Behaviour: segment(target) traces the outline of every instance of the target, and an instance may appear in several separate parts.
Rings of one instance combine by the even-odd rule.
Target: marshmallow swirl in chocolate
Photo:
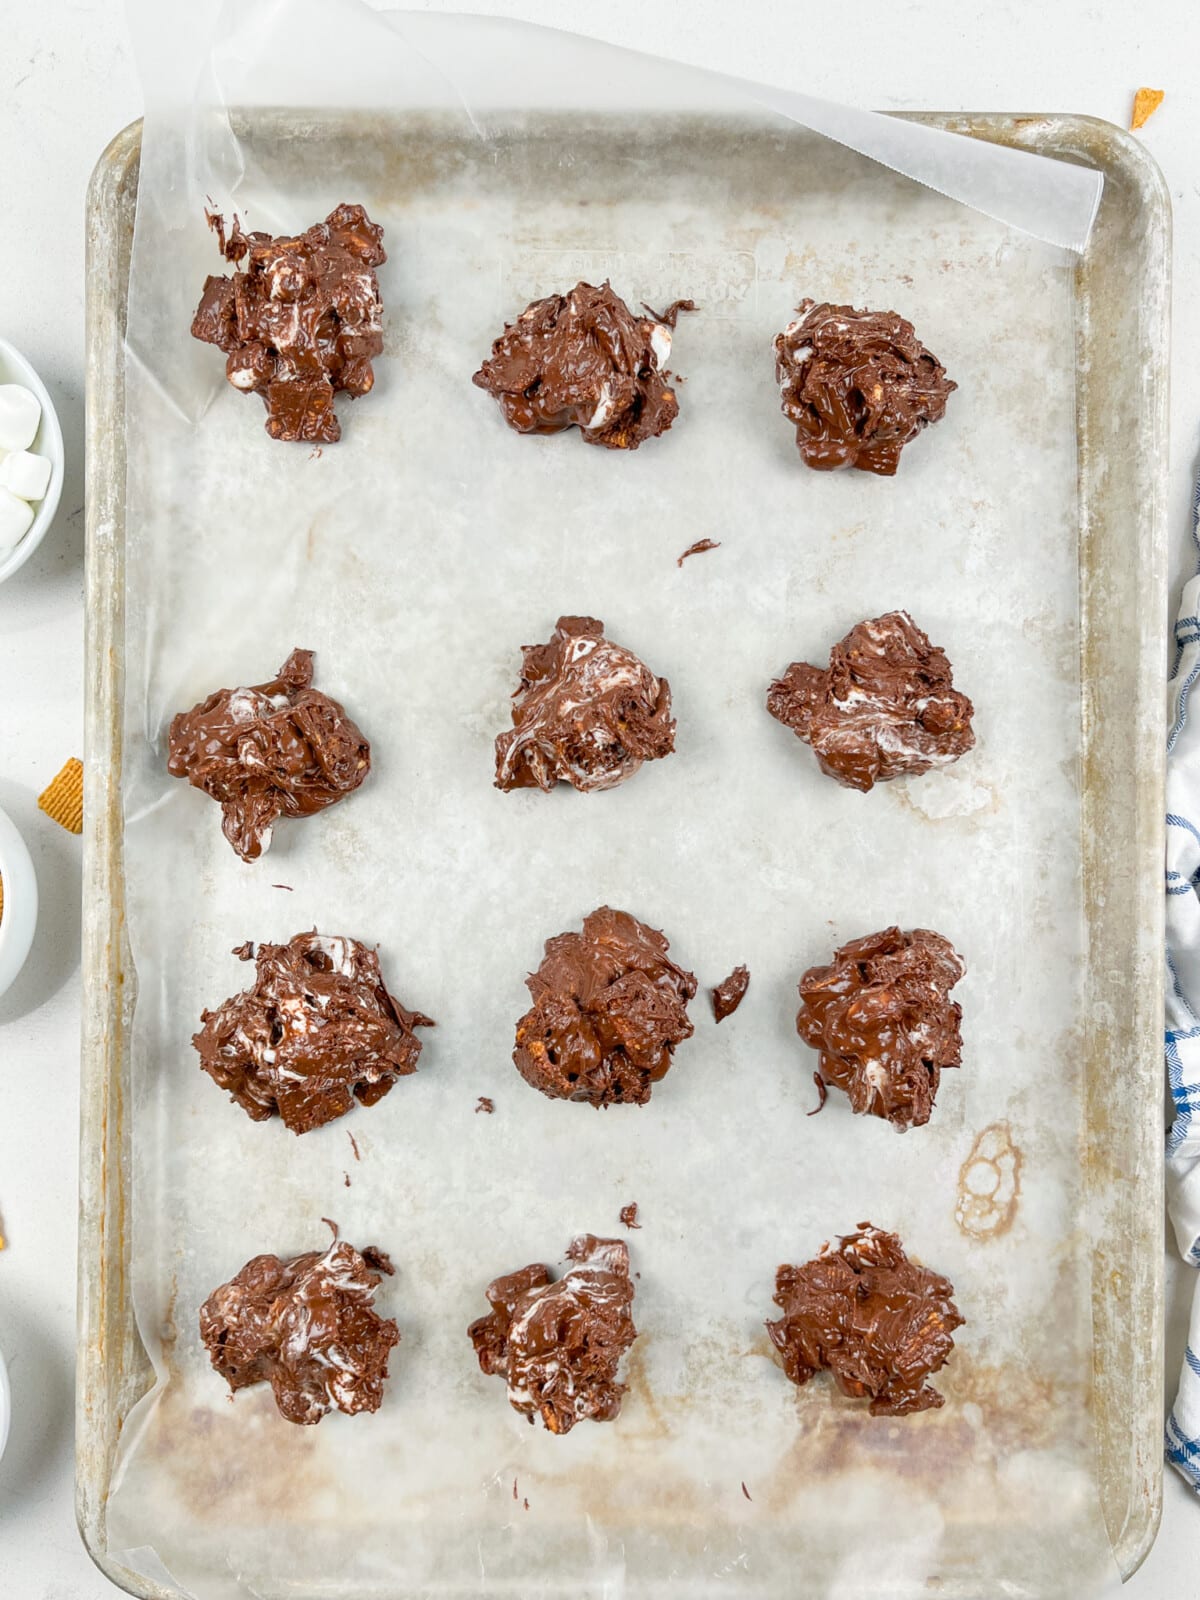
[[[266,432],[277,441],[336,442],[341,432],[333,401],[338,391],[359,398],[374,385],[373,359],[383,351],[382,304],[375,269],[386,260],[382,227],[372,223],[361,205],[342,204],[302,235],[273,237],[265,232],[243,233],[236,216],[227,240],[222,216],[207,214],[226,259],[247,269],[208,278],[190,330],[196,339],[215,345],[227,354],[226,373],[230,385],[243,392],[261,394],[267,409]]]
[[[339,702],[312,688],[313,656],[311,651],[294,649],[275,679],[261,685],[216,691],[190,711],[176,715],[170,726],[168,771],[203,790],[222,806],[222,829],[233,848],[246,862],[255,860],[269,847],[276,818],[310,816],[342,799],[362,783],[370,770],[370,746]]]
[[[523,668],[512,711],[513,728],[496,739],[496,786],[503,790],[536,786],[548,792],[561,780],[583,793],[611,788],[636,772],[643,763],[672,753],[676,723],[672,720],[669,683],[655,676],[635,654],[603,637],[603,624],[591,617],[563,616],[548,644],[523,647]]]
[[[638,1335],[630,1312],[635,1290],[629,1274],[629,1250],[624,1242],[587,1235],[576,1238],[567,1251],[570,1267],[553,1283],[546,1265],[534,1264],[492,1282],[485,1291],[492,1311],[472,1324],[468,1331],[483,1373],[504,1378],[511,1406],[532,1423],[537,1416],[552,1434],[566,1434],[579,1420],[610,1421],[618,1415],[626,1386],[616,1378],[620,1360]]]
[[[354,939],[311,933],[298,934],[285,944],[243,945],[233,953],[256,966],[254,986],[202,1015],[202,1029],[192,1038],[204,1071],[255,1121],[278,1115],[291,1131],[301,1135],[342,1116],[357,1103],[371,1107],[388,1093],[399,1077],[415,1072],[422,1044],[413,1030],[434,1025],[430,1018],[399,1005],[385,986],[376,952]]]
[[[974,746],[972,701],[954,688],[951,666],[943,650],[935,646],[905,611],[897,611],[857,625],[831,651],[828,670],[796,662],[768,688],[768,712],[812,747],[823,771],[845,785],[867,793],[877,782],[913,775],[954,762]]]
[[[225,1378],[232,1392],[269,1381],[280,1413],[289,1422],[306,1425],[317,1424],[333,1408],[349,1415],[376,1411],[381,1403],[390,1352],[400,1337],[395,1320],[381,1318],[373,1308],[375,1290],[384,1274],[394,1273],[387,1255],[372,1246],[361,1251],[336,1239],[325,1252],[312,1251],[287,1260],[268,1254],[257,1256],[207,1298],[199,1314],[200,1335],[215,1371]]]

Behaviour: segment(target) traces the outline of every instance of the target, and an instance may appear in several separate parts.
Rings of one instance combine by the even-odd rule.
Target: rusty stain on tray
[[[1020,1193],[1021,1151],[1013,1144],[1011,1126],[1006,1120],[991,1125],[980,1132],[959,1172],[955,1220],[963,1232],[977,1239],[997,1237],[1008,1231],[1016,1215]]]
[[[1087,1383],[1077,1375],[1052,1378],[976,1361],[962,1347],[969,1336],[969,1324],[956,1335],[956,1348],[948,1363],[932,1380],[947,1397],[943,1409],[901,1418],[870,1418],[861,1401],[842,1396],[827,1374],[820,1374],[795,1393],[796,1437],[787,1455],[760,1490],[759,1499],[779,1511],[810,1492],[814,1484],[856,1468],[883,1469],[912,1484],[927,1484],[947,1515],[966,1514],[1000,1453],[1051,1448],[1057,1435],[1055,1420],[1066,1383],[1078,1396],[1077,1414],[1083,1427],[1088,1405]]]
[[[188,1506],[200,1524],[221,1524],[230,1518],[255,1518],[266,1508],[285,1525],[300,1524],[313,1515],[313,1502],[335,1487],[329,1473],[318,1461],[318,1428],[282,1424],[269,1387],[263,1386],[226,1397],[213,1406],[190,1405],[180,1386],[168,1386],[158,1401],[168,1426],[160,1443],[147,1445],[159,1464],[163,1488],[180,1504]],[[238,1464],[248,1458],[254,1462],[253,1473]],[[225,1387],[214,1373],[213,1381],[219,1390]]]

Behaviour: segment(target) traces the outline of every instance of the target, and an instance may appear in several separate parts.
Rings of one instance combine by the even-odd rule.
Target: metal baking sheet
[[[437,1418],[420,1409],[408,1363],[438,1344],[433,1333],[439,1298],[449,1294],[464,1383],[470,1381],[462,1311],[474,1308],[487,1277],[535,1254],[552,1260],[579,1224],[597,1228],[614,1224],[616,1207],[626,1199],[656,1200],[664,1231],[657,1241],[648,1226],[633,1244],[642,1265],[642,1346],[620,1427],[638,1482],[687,1465],[679,1462],[681,1412],[726,1359],[719,1345],[735,1333],[744,1340],[744,1368],[763,1367],[754,1330],[769,1311],[770,1276],[778,1258],[801,1258],[820,1238],[872,1213],[873,1220],[894,1223],[932,1264],[954,1275],[965,1310],[984,1349],[991,1331],[983,1283],[1005,1277],[1006,1251],[1039,1249],[1058,1265],[1065,1322],[1091,1311],[1093,1370],[1067,1372],[1054,1360],[1053,1333],[1029,1344],[1025,1363],[988,1369],[968,1326],[945,1378],[945,1411],[899,1430],[864,1430],[861,1417],[831,1402],[822,1383],[803,1392],[802,1404],[770,1373],[739,1377],[727,1391],[753,1408],[761,1380],[795,1425],[795,1448],[784,1461],[726,1431],[728,1478],[689,1501],[665,1493],[655,1512],[632,1524],[605,1441],[583,1442],[579,1484],[594,1539],[644,1556],[645,1566],[625,1566],[630,1593],[647,1592],[711,1539],[713,1569],[690,1582],[753,1592],[752,1575],[761,1560],[786,1557],[789,1541],[805,1531],[806,1567],[795,1587],[816,1595],[854,1576],[817,1542],[818,1521],[832,1512],[854,1474],[872,1472],[881,1492],[928,1509],[927,1485],[942,1481],[949,1462],[978,1472],[989,1438],[1018,1475],[995,1506],[1006,1510],[1022,1506],[1021,1468],[1030,1471],[1022,1507],[1009,1526],[973,1527],[955,1496],[942,1488],[942,1593],[971,1593],[973,1541],[1011,1541],[1016,1580],[1030,1593],[1046,1592],[1062,1553],[1038,1547],[1063,1525],[1048,1505],[1043,1516],[1029,1487],[1053,1456],[1047,1427],[1066,1423],[1074,1441],[1095,1430],[1096,1485],[1117,1566],[1134,1569],[1153,1538],[1159,1508],[1161,1139],[1158,1034],[1161,996],[1161,900],[1157,876],[1162,782],[1161,683],[1165,663],[1162,462],[1165,442],[1166,200],[1153,165],[1127,137],[1107,125],[1071,117],[930,118],[935,124],[1100,166],[1106,175],[1105,197],[1088,256],[1071,273],[1059,263],[1031,320],[1072,341],[1078,499],[1068,528],[1048,522],[1045,536],[1068,550],[1078,606],[1067,628],[1038,594],[1039,534],[1026,525],[1011,540],[1014,565],[1019,556],[1028,662],[1053,663],[1053,716],[1070,716],[1072,735],[1051,775],[1070,827],[1039,836],[1025,859],[998,850],[987,819],[1005,805],[1005,770],[983,738],[978,761],[960,769],[963,786],[920,789],[895,786],[888,823],[913,852],[959,861],[963,898],[938,917],[930,897],[920,898],[919,873],[901,863],[839,900],[834,877],[771,881],[772,851],[757,864],[775,922],[756,935],[730,904],[730,924],[742,929],[726,953],[693,931],[703,923],[702,886],[652,893],[637,859],[622,863],[618,893],[637,912],[665,927],[684,960],[708,982],[749,953],[773,1015],[762,1037],[704,1028],[693,1042],[692,1083],[702,1085],[707,1106],[674,1102],[677,1125],[706,1160],[687,1169],[682,1202],[650,1187],[649,1151],[621,1150],[626,1171],[613,1175],[611,1218],[579,1214],[560,1190],[535,1219],[538,1247],[513,1250],[491,1242],[475,1258],[446,1263],[452,1286],[421,1299],[420,1269],[406,1271],[403,1245],[394,1309],[409,1339],[398,1355],[396,1389],[402,1393],[369,1426],[385,1460],[401,1447],[410,1426],[426,1444]],[[744,1300],[710,1326],[692,1322],[681,1371],[680,1348],[654,1336],[656,1278],[670,1278],[669,1253],[687,1235],[686,1184],[705,1182],[722,1157],[702,1113],[722,1117],[719,1096],[731,1073],[749,1074],[765,1038],[772,1058],[766,1081],[771,1118],[800,1118],[807,1069],[802,1047],[786,1041],[793,979],[834,942],[890,919],[889,894],[920,900],[921,912],[904,921],[967,922],[966,899],[1024,897],[1029,940],[1049,961],[1066,948],[1078,983],[1054,1037],[1024,1034],[1019,1013],[1028,993],[1005,991],[1003,978],[1028,969],[1007,965],[1003,948],[964,947],[974,970],[967,1005],[968,1050],[977,1047],[960,1075],[951,1075],[932,1126],[902,1146],[870,1143],[889,1129],[863,1130],[830,1110],[796,1136],[794,1158],[828,1173],[830,1162],[918,1163],[923,1174],[949,1175],[935,1201],[913,1192],[889,1202],[858,1172],[855,1180],[818,1206],[790,1172],[779,1228],[731,1227],[738,1254],[750,1261]],[[120,136],[97,169],[89,202],[89,661],[83,1157],[81,1174],[79,1517],[91,1553],[131,1593],[167,1596],[179,1592],[135,1550],[124,1567],[111,1554],[107,1521],[113,1474],[131,1408],[152,1384],[153,1372],[133,1316],[131,1281],[146,1264],[133,1255],[135,1211],[130,1184],[134,1140],[129,1034],[135,985],[123,915],[126,912],[122,837],[123,730],[125,726],[124,307],[138,163],[138,129]],[[795,172],[804,172],[804,189],[844,203],[845,192],[870,194],[883,215],[902,201],[946,233],[944,303],[963,304],[963,281],[1023,247],[975,218],[957,232],[952,207],[801,133],[740,132],[698,124],[666,135],[731,165],[722,171],[742,213],[758,208],[773,224],[722,237],[717,249],[660,253],[656,258],[597,229],[582,255],[577,241],[542,233],[511,236],[498,254],[480,325],[567,277],[610,270],[648,297],[684,272],[711,308],[706,334],[680,335],[678,365],[692,380],[681,392],[698,425],[720,438],[721,409],[705,411],[703,393],[706,345],[714,361],[757,317],[765,328],[784,281],[820,272],[830,297],[872,299],[901,269],[853,235],[835,252],[806,257],[794,240],[796,260],[759,254],[763,236],[788,239],[787,207]],[[804,517],[797,493],[797,550],[779,563],[777,592],[742,591],[741,612],[759,634],[762,679],[791,659],[828,643],[871,605],[854,609],[864,585],[873,598],[901,580],[896,542],[905,540],[924,562],[929,545],[904,526],[903,501],[876,497],[870,533],[861,517],[837,515],[843,480],[823,480]],[[618,620],[619,586],[606,580],[601,562],[587,568],[597,601],[576,597],[564,543],[562,610],[587,603],[670,677],[689,702],[710,764],[695,771],[700,782],[718,781],[723,767],[717,740],[722,687],[679,670],[688,639],[720,621],[712,600],[729,574],[705,565],[736,557],[736,536],[727,537],[727,549],[693,560],[664,606],[662,643],[647,628],[646,606],[622,631]],[[965,613],[978,628],[993,590],[1000,608],[1016,604],[992,529],[1000,506],[950,504],[943,538],[959,552],[952,583],[920,612],[938,640],[963,638],[955,617]],[[439,164],[415,159],[412,132],[365,121],[352,128],[305,125],[306,147],[324,141],[360,178],[355,190],[386,220],[389,209],[429,203],[428,176]],[[1024,1153],[1019,1221],[1004,1237],[980,1238],[970,1207],[976,1156],[1006,1136]],[[455,1092],[468,1116],[475,1093],[501,1086],[510,1130],[470,1127],[472,1168],[504,1161],[522,1122],[546,1115],[505,1067],[507,1044],[502,1041],[479,1084],[459,1070]],[[552,1519],[539,1532],[514,1534],[507,1573],[500,1561],[472,1574],[472,1592],[528,1584],[569,1545],[570,1530]],[[217,1424],[223,1451],[235,1437],[220,1397],[158,1439],[158,1471],[167,1492],[205,1459],[197,1429]],[[496,1008],[497,1020],[521,1006],[520,973],[535,961],[541,940],[588,907],[569,895],[562,909],[526,909],[508,936],[513,979]],[[492,677],[470,730],[485,753],[520,643],[539,635],[532,616],[512,622],[520,636],[498,638],[486,661]],[[1056,1110],[1048,1114],[1044,1099],[1010,1099],[999,1076],[1004,1051],[1048,1057],[1056,1075]],[[572,1490],[562,1458],[542,1458],[518,1432],[510,1456],[536,1493],[531,1518]],[[666,569],[698,530],[669,498],[654,507],[653,584],[675,581]],[[215,932],[219,923],[222,949],[232,912],[249,919],[267,916],[261,895],[246,908],[209,888],[206,859],[186,860],[204,885],[203,904],[189,908],[198,925]],[[430,1574],[415,1575],[411,1585],[348,1565],[341,1588],[305,1569],[306,1594],[425,1592]],[[244,1232],[260,1249],[308,1242],[305,1231],[316,1191],[301,1183],[288,1216],[279,1218],[269,1239],[261,1212]],[[193,1305],[164,1303],[167,1342],[181,1353],[179,1396],[197,1372]],[[338,1511],[338,1483],[283,1476],[277,1487],[299,1514]],[[630,165],[654,130],[593,130],[593,161]],[[838,816],[837,801],[810,784],[803,787],[804,811],[793,810],[788,825],[830,838]],[[987,705],[988,656],[968,638],[951,651],[966,688]],[[391,1246],[400,1219],[370,1216],[371,1179],[362,1178],[354,1229]],[[407,960],[402,918],[388,931],[349,925],[353,908],[338,901],[339,930],[381,937],[396,961]],[[259,130],[261,160],[287,162],[296,127],[276,122]],[[602,1125],[570,1124],[571,1136],[586,1141],[581,1161],[605,1164],[597,1140],[625,1138]],[[452,1046],[439,1039],[440,1059],[430,1049],[429,1092],[443,1094],[456,1068]],[[591,476],[610,464],[572,440],[557,440],[563,461]],[[198,1075],[197,1102],[235,1140],[248,1139]],[[1080,1176],[1064,1183],[1077,1204],[1057,1215],[1051,1166],[1074,1159]],[[434,1248],[440,1204],[435,1173],[426,1186],[428,1250]],[[506,1481],[482,1495],[482,1516],[500,1528]],[[213,1541],[209,1507],[195,1499],[195,1550]],[[334,681],[384,749],[359,689]],[[203,979],[214,999],[228,978],[217,951]],[[772,747],[771,763],[791,767],[804,758],[780,739]],[[1046,378],[1034,362],[1013,371],[1014,382],[1037,388]],[[484,1390],[471,1403],[481,1405],[493,1420],[504,1410],[502,1395]],[[661,765],[661,805],[668,812],[676,758]],[[258,428],[248,406],[231,416],[232,437]],[[386,390],[379,396],[372,437],[385,448]],[[918,304],[937,305],[936,286],[904,286]],[[787,431],[772,414],[768,378],[761,427]],[[871,564],[860,553],[874,539],[880,576],[864,580]],[[789,924],[787,908],[798,900],[822,901]],[[457,173],[463,153],[442,149],[443,172]],[[415,981],[398,985],[413,1003],[428,1003]],[[382,1131],[364,1117],[355,1130],[378,1143]],[[753,1164],[781,1153],[767,1144],[744,1158]],[[352,412],[351,427],[372,430],[371,412]],[[1084,1261],[1090,1270],[1091,1294],[1072,1274]],[[980,481],[996,483],[994,462],[980,461]],[[336,1461],[337,1429],[318,1430]],[[553,886],[555,861],[538,878],[543,895]],[[263,1595],[289,1591],[248,1574]],[[750,1476],[757,1499],[741,1501],[740,1480]],[[1033,707],[1041,688],[1033,679],[1020,680]],[[161,1365],[164,1327],[149,1330]],[[437,1586],[447,1594],[465,1585],[450,1574]],[[936,433],[916,448],[954,447]],[[750,678],[730,695],[737,716]],[[335,645],[321,641],[332,671],[338,671]],[[931,342],[953,370],[946,337]],[[352,826],[355,800],[333,814]],[[683,1082],[683,1053],[666,1087]],[[654,1098],[669,1129],[667,1094]],[[405,295],[430,292],[430,282],[406,286]],[[580,1591],[597,1578],[590,1567],[574,1587]],[[405,1084],[385,1104],[403,1109]],[[449,248],[426,274],[448,269]],[[1019,386],[1011,397],[1011,420],[1021,411]],[[653,446],[635,464],[649,475]],[[245,1529],[253,1542],[272,1531],[261,1526]],[[959,375],[969,358],[969,340],[959,350]],[[852,854],[869,852],[869,840],[852,841]],[[1058,1131],[1035,1134],[1048,1115]],[[421,350],[401,350],[419,369]],[[567,827],[557,806],[552,833]],[[1062,485],[1045,498],[1062,507]],[[298,158],[315,164],[321,157],[310,148]],[[591,1116],[586,1108],[567,1108],[574,1119]],[[485,409],[474,425],[495,424]],[[235,644],[251,665],[244,637]]]

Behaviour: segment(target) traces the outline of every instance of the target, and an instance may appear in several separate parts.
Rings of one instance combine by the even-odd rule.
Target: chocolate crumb
[[[729,976],[711,990],[711,1000],[715,1020],[718,1024],[737,1010],[747,991],[750,980],[750,974],[746,965],[738,965]]]
[[[638,1220],[638,1202],[633,1202],[620,1209],[619,1220],[629,1229],[640,1229],[642,1225]]]
[[[741,1486],[742,1492],[744,1496],[748,1501],[752,1501],[752,1497],[747,1488],[745,1481],[741,1481]]]
[[[707,538],[703,538],[689,546],[677,559],[677,567],[682,568],[684,561],[694,554],[707,552],[721,547],[721,542]]]
[[[512,1492],[514,1501],[519,1500],[518,1489],[518,1481],[516,1477],[514,1477],[513,1484],[513,1488]]]
[[[363,1258],[372,1269],[388,1276],[395,1276],[395,1269],[388,1254],[377,1246],[366,1246],[362,1252]]]
[[[477,1114],[481,1112],[488,1114],[494,1113],[495,1108],[494,1103],[491,1098],[484,1096],[480,1096],[474,1109]]]
[[[523,1503],[524,1510],[527,1511],[530,1509],[530,1503],[528,1498],[524,1498]]]
[[[210,230],[215,231],[217,235],[220,254],[224,257],[227,252],[227,239],[223,215],[215,210],[215,203],[211,196],[207,196],[208,203],[204,209],[205,223]],[[233,213],[234,230],[240,232],[240,223],[237,213]]]
[[[813,1072],[813,1080],[818,1092],[819,1100],[816,1106],[805,1115],[810,1116],[818,1114],[825,1106],[828,1092],[826,1083],[819,1072]]]
[[[360,1152],[354,1135],[352,1131],[347,1130],[349,1140],[351,1144],[355,1160],[357,1161],[361,1160]]]
[[[348,1188],[351,1187],[351,1181],[348,1172],[344,1172],[344,1186]]]
[[[289,892],[293,892],[293,886],[280,883],[272,884],[272,887]]]

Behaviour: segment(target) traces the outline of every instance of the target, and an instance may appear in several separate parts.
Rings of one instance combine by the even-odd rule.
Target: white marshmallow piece
[[[24,538],[34,519],[33,509],[28,503],[0,486],[0,558],[5,557]]]
[[[0,385],[0,447],[10,451],[23,451],[28,449],[36,437],[41,417],[41,407],[38,398],[28,389],[20,384]]]
[[[52,475],[50,459],[22,450],[10,454],[0,465],[0,485],[16,496],[30,502],[36,502],[44,499]]]

